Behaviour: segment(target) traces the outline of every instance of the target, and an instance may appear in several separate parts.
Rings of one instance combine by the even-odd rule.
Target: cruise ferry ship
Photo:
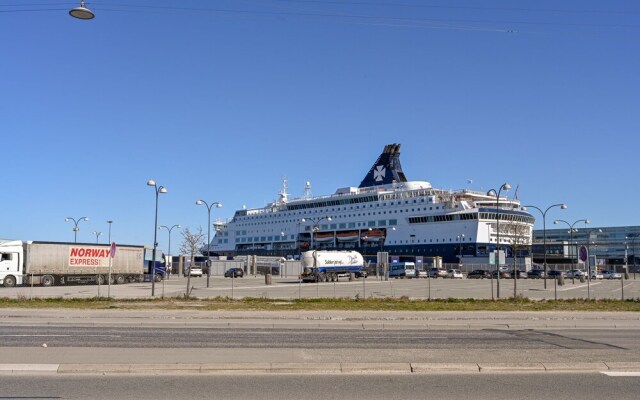
[[[355,250],[367,255],[375,255],[379,250],[405,258],[414,257],[441,257],[444,263],[458,262],[461,256],[466,264],[474,258],[487,258],[489,253],[494,250],[499,236],[501,250],[505,250],[508,258],[513,252],[528,252],[531,242],[534,217],[521,209],[519,199],[509,198],[504,190],[498,195],[493,191],[486,193],[464,189],[456,191],[436,189],[427,181],[409,181],[402,170],[400,162],[400,144],[391,144],[386,146],[359,186],[338,189],[333,195],[312,197],[308,181],[303,197],[289,199],[285,180],[278,199],[262,208],[237,210],[228,222],[216,222],[216,233],[210,244],[211,255],[228,256],[247,254],[278,256],[293,256],[309,249],[338,250]],[[500,221],[499,233],[496,222],[498,216]]]

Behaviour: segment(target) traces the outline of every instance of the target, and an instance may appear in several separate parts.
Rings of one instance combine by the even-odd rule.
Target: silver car
[[[602,272],[603,278],[604,279],[622,279],[622,275],[612,270],[606,270]]]

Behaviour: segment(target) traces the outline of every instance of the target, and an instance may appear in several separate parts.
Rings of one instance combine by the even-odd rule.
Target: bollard
[[[584,276],[580,276],[580,282],[583,283],[585,282],[585,277]]]
[[[272,283],[272,275],[270,274],[265,274],[265,285],[271,285]]]
[[[561,275],[557,277],[558,281],[558,285],[560,286],[563,286],[565,283],[564,277]]]
[[[354,281],[355,278],[355,274],[353,273],[349,273],[349,281]]]

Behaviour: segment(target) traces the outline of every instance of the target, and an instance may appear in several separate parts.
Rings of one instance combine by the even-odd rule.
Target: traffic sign
[[[586,247],[585,246],[581,246],[579,250],[579,257],[581,261],[586,262],[588,258],[588,251]]]
[[[115,257],[116,249],[116,243],[114,242],[111,243],[110,252],[110,256],[111,258]]]

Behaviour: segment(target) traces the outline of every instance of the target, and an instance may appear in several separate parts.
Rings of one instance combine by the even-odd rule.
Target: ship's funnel
[[[360,188],[385,185],[391,184],[394,182],[408,182],[402,170],[399,158],[401,144],[390,144],[385,146],[383,151],[366,176],[359,185]]]

